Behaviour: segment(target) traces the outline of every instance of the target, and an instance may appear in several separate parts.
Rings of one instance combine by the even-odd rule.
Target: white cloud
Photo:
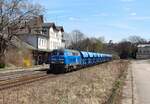
[[[72,21],[83,21],[81,22],[85,21],[88,21],[88,18],[84,18],[74,17],[69,17],[69,20]]]
[[[115,24],[111,24],[107,25],[115,28],[123,29],[134,30],[135,30],[135,28],[128,25],[129,24],[121,23],[116,23]]]
[[[125,7],[124,10],[126,11],[130,11],[132,9],[129,7]]]
[[[74,17],[69,17],[70,22],[71,21],[73,21],[80,20],[78,18]]]
[[[133,12],[129,14],[132,16],[136,16],[138,14],[134,12]]]
[[[94,14],[93,16],[99,16],[106,17],[110,15],[107,13],[102,13],[98,14]]]
[[[84,19],[82,19],[78,17],[69,17],[69,19],[70,21],[83,21]],[[85,19],[86,20],[86,19]]]
[[[109,14],[105,13],[101,13],[100,15],[106,17],[104,16],[109,16]]]
[[[126,2],[132,2],[136,0],[121,0],[119,1]]]
[[[131,20],[150,20],[150,16],[137,16],[135,17],[128,18]]]

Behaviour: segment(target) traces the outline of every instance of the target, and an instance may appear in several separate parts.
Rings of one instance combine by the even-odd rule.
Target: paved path
[[[135,83],[136,90],[135,94],[136,93],[138,99],[136,100],[138,100],[138,104],[150,104],[150,60],[140,60],[136,61],[132,61],[132,65],[131,65],[133,73],[133,79]]]

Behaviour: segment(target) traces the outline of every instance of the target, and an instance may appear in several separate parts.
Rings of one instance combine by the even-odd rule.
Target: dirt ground
[[[69,73],[62,75],[58,75],[58,77],[45,80],[21,86],[16,88],[12,88],[8,90],[6,90],[0,91],[0,104],[103,104],[109,97],[112,91],[113,86],[120,73],[122,70],[126,70],[128,66],[128,62],[126,61],[115,61],[107,63],[106,63],[87,68],[77,71]]]

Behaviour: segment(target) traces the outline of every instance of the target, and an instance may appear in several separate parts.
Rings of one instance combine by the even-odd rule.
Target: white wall
[[[48,49],[48,42],[46,38],[42,37],[38,37],[38,49],[44,49],[44,50]]]
[[[62,37],[63,33],[61,31],[57,31],[55,30],[51,27],[48,31],[50,32],[47,32],[49,36],[49,38],[43,37],[45,36],[31,35],[22,35],[21,37],[23,40],[36,48],[45,50],[49,49],[47,50],[52,50],[61,48],[65,48],[65,44],[66,43],[62,42]],[[46,35],[45,33],[44,35]]]
[[[37,44],[37,36],[28,34],[24,34],[26,35],[20,35],[20,38],[25,42],[31,45],[36,48],[38,47]]]
[[[50,31],[49,34],[49,43],[48,41],[49,46],[48,44],[50,50],[59,49],[60,48],[64,48],[65,44],[64,46],[64,43],[62,43],[62,35],[63,35],[61,31],[58,31],[54,30],[52,27],[48,30]]]

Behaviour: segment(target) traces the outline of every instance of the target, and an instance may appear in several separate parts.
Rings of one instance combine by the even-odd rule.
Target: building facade
[[[38,64],[47,63],[48,59],[47,59],[50,54],[51,51],[55,49],[65,48],[65,41],[63,40],[63,36],[64,30],[62,26],[55,26],[55,24],[53,23],[44,23],[43,20],[43,16],[38,16],[40,17],[36,17],[32,20],[27,23],[25,23],[25,27],[21,29],[20,30],[18,34],[22,34],[18,37],[23,41],[27,43],[36,49],[34,50],[33,51],[33,56],[35,60],[36,64]]]
[[[33,46],[39,50],[51,51],[55,49],[65,48],[65,42],[63,36],[64,38],[63,34],[64,36],[64,30],[62,26],[56,26],[55,23],[44,23],[43,21],[43,17],[41,16],[37,17],[36,17],[32,20],[27,23],[25,24],[27,24],[24,28],[19,31],[20,37],[22,40],[28,43]]]
[[[149,59],[150,57],[150,44],[141,44],[139,45],[138,46],[138,51],[136,55],[136,58],[139,59]]]
[[[65,41],[63,40],[63,36],[64,30],[62,26],[55,26],[55,24],[53,23],[44,23],[43,25],[43,29],[47,31],[48,32],[46,32],[49,38],[48,39],[48,49],[52,51],[52,50],[56,49],[65,48]]]

